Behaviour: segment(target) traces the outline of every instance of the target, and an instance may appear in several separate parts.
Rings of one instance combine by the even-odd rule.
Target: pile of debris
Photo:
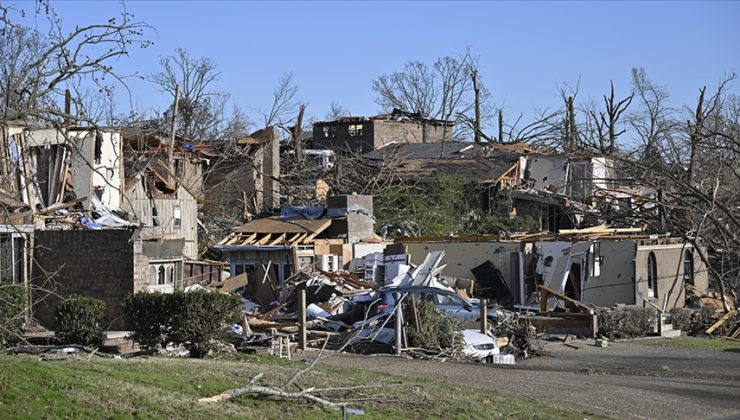
[[[390,256],[371,255],[354,264],[363,267],[360,275],[344,270],[333,272],[319,270],[298,272],[280,284],[275,284],[270,275],[270,264],[241,277],[230,279],[213,286],[221,290],[241,291],[244,297],[244,318],[241,326],[234,326],[231,331],[237,348],[243,351],[262,352],[290,357],[296,344],[302,347],[328,345],[329,349],[367,353],[396,353],[444,360],[453,356],[494,361],[504,347],[501,360],[511,364],[516,357],[533,354],[529,326],[519,328],[519,317],[506,323],[508,329],[502,329],[500,334],[491,330],[481,334],[478,319],[485,313],[490,320],[509,316],[496,305],[481,309],[479,300],[467,298],[468,291],[451,286],[454,282],[442,276],[444,251],[429,253],[421,265],[411,266],[407,253]],[[431,334],[436,341],[421,348],[410,344],[409,336],[437,329],[450,332],[450,340],[438,339],[436,332]],[[441,311],[437,321],[430,321],[419,315],[421,305],[426,312],[436,313],[441,310],[436,302],[440,299],[448,299],[458,305],[454,311]],[[383,270],[377,270],[378,263],[382,263]],[[497,340],[493,336],[503,337]]]

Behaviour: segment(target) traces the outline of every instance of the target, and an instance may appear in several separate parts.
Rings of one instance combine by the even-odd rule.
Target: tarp
[[[289,206],[281,208],[280,219],[288,219],[301,218],[313,220],[321,218],[324,213],[325,208],[318,206]]]

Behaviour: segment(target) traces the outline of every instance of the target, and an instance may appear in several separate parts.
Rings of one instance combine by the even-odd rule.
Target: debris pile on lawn
[[[498,323],[490,329],[490,334],[495,337],[500,337],[498,343],[501,348],[501,352],[507,354],[512,354],[516,357],[522,357],[524,358],[543,355],[544,342],[539,337],[534,326],[530,324],[529,316],[525,313],[512,313],[507,317],[498,319]]]
[[[478,331],[481,314],[487,312],[490,326],[505,313],[493,304],[490,311],[481,311],[478,300],[462,298],[465,293],[448,286],[450,281],[441,276],[443,252],[430,252],[420,266],[414,267],[408,264],[408,255],[397,255],[384,259],[384,269],[382,275],[366,268],[363,277],[348,271],[329,272],[321,270],[297,273],[279,285],[272,284],[267,266],[254,275],[256,285],[247,283],[244,289],[244,325],[231,327],[236,347],[243,351],[267,352],[291,357],[293,348],[302,344],[308,347],[320,345],[328,340],[328,348],[364,353],[395,353],[440,360],[462,357],[478,360],[490,360],[500,352],[496,339]],[[366,260],[377,262],[380,256],[372,256]]]

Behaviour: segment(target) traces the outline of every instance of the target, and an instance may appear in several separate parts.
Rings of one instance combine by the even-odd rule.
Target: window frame
[[[648,256],[647,265],[647,275],[648,297],[651,298],[657,298],[658,294],[658,289],[657,285],[658,281],[657,261],[654,252],[651,251]]]

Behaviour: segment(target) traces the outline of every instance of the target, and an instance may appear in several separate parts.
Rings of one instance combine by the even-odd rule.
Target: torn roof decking
[[[312,244],[314,239],[328,228],[331,224],[331,219],[302,219],[282,220],[277,217],[272,217],[254,220],[239,227],[231,234],[219,243],[219,247],[225,248],[245,246],[278,247],[293,246],[307,244]]]
[[[442,173],[452,173],[462,178],[465,182],[494,183],[519,163],[521,154],[498,151],[492,148],[472,143],[456,142],[443,142],[441,143],[418,143],[391,144],[377,150],[367,153],[362,157],[377,161],[395,158],[394,176],[405,178],[426,178]]]

